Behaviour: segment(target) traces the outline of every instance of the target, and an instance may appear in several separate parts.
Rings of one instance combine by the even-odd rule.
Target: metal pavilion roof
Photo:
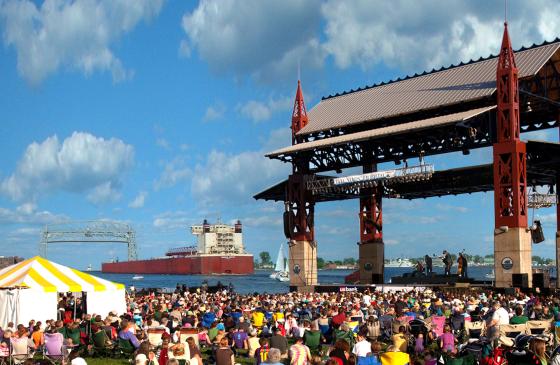
[[[289,146],[269,153],[265,156],[271,158],[286,154],[297,152],[301,152],[327,146],[332,146],[352,142],[358,142],[366,140],[370,140],[403,133],[409,133],[435,127],[439,127],[467,120],[489,111],[495,109],[495,106],[489,106],[451,114],[400,124],[343,135]]]
[[[372,123],[371,128],[375,128],[374,122],[383,119],[479,99],[491,96],[496,90],[496,75],[497,55],[491,57],[417,75],[352,91],[324,99],[308,112],[309,122],[297,135],[305,135],[317,132],[357,125],[364,123]],[[534,76],[560,47],[560,39],[552,42],[514,52],[519,70],[519,78]]]

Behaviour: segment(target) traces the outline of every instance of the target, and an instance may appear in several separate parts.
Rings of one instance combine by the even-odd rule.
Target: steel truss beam
[[[85,222],[73,222],[61,224],[46,225],[43,230],[42,237],[39,247],[40,255],[46,258],[48,245],[54,243],[106,243],[111,242],[126,243],[128,247],[128,261],[137,260],[136,235],[132,227],[124,223],[108,221],[87,221]]]

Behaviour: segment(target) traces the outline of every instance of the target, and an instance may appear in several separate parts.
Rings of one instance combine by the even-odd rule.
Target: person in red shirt
[[[346,316],[343,310],[340,307],[338,314],[334,316],[333,315],[332,321],[333,327],[337,328],[343,323],[346,321]]]

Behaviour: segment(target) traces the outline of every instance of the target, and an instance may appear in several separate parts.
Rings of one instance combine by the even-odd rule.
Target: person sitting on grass
[[[269,346],[269,340],[265,338],[261,338],[260,337],[259,342],[260,347],[256,349],[254,357],[256,358],[256,365],[259,365],[263,363],[267,360],[270,347]]]
[[[202,355],[199,348],[196,344],[194,338],[190,337],[188,337],[186,341],[188,345],[188,349],[190,357],[190,365],[203,365],[202,359]]]
[[[138,339],[134,333],[133,330],[134,325],[127,320],[122,320],[121,323],[121,329],[118,335],[119,338],[121,339],[130,341],[133,346],[137,349],[140,347],[140,343]]]
[[[310,350],[303,342],[303,337],[296,337],[296,341],[294,345],[291,346],[289,351],[290,365],[307,365],[312,360]]]
[[[225,337],[220,340],[218,349],[216,351],[215,355],[216,365],[235,365],[235,359],[234,354],[228,343],[228,339]]]
[[[335,342],[333,350],[330,351],[329,356],[330,358],[335,360],[342,365],[348,365],[348,360],[350,352],[350,346],[347,341],[343,339],[339,339]]]
[[[272,347],[269,351],[268,358],[266,363],[272,365],[283,365],[283,363],[281,361],[281,353],[279,349]]]

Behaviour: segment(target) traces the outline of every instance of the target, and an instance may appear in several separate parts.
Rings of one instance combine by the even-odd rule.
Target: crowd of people
[[[78,320],[64,313],[73,312],[73,307],[61,312],[61,318],[44,323],[10,324],[0,330],[0,357],[8,355],[20,343],[46,354],[59,354],[55,346],[63,346],[63,356],[70,364],[83,364],[88,356],[110,357],[123,355],[133,360],[135,364],[201,364],[233,365],[237,363],[306,365],[311,364],[344,365],[353,364],[418,364],[433,365],[466,355],[462,343],[475,342],[481,336],[488,337],[486,353],[468,354],[472,364],[495,355],[496,350],[515,346],[503,340],[501,328],[539,321],[546,324],[539,336],[531,336],[522,350],[533,365],[550,363],[556,341],[554,337],[556,320],[560,320],[560,300],[552,295],[515,293],[501,294],[488,290],[466,290],[462,292],[422,290],[379,292],[297,293],[240,295],[226,289],[211,293],[179,287],[174,293],[130,293],[127,313],[111,313],[106,316],[82,313]],[[484,324],[474,331],[473,323]]]

